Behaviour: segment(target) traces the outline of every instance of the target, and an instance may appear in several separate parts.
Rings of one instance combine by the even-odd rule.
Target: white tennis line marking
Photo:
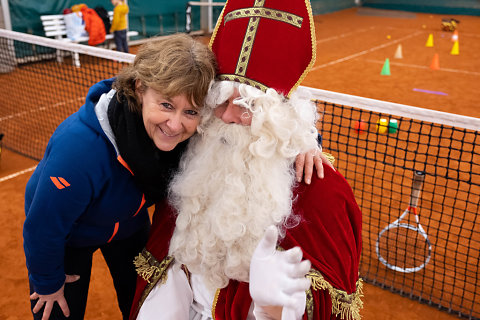
[[[443,71],[456,73],[460,73],[472,75],[480,75],[480,72],[469,71],[463,70],[454,69],[446,68],[441,68],[437,71]],[[431,69],[427,66],[408,64],[404,63],[396,62],[390,60],[390,65],[396,65],[406,67],[416,68],[423,69]],[[385,61],[367,59],[363,61],[373,63],[384,64]]]
[[[317,44],[328,41],[335,40],[347,37],[355,34],[372,30],[376,28],[375,26],[371,26],[371,27],[363,29],[355,30],[357,31],[350,32],[335,36],[318,40],[316,42]]]
[[[26,115],[30,113],[36,112],[43,111],[50,108],[56,108],[68,104],[77,102],[78,100],[82,100],[85,98],[83,97],[78,97],[64,102],[60,102],[53,105],[42,107],[35,109],[24,111],[17,113],[5,116],[0,118],[0,122],[2,121],[9,120],[16,117],[20,117]]]
[[[329,62],[312,68],[310,71],[312,71],[342,62],[350,60],[366,54],[392,45],[413,37],[414,37],[425,32],[422,31],[418,31],[414,33],[390,42],[362,51],[346,57]]]
[[[23,174],[33,171],[38,166],[36,165],[32,167],[24,170],[20,171],[17,172],[4,177],[0,178],[0,183],[14,178]]]

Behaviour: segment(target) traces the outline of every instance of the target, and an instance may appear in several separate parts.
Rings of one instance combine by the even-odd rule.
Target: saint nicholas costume
[[[304,258],[311,261],[311,268],[306,277],[312,281],[306,295],[307,299],[303,319],[360,319],[362,283],[358,273],[362,245],[361,230],[362,220],[360,211],[351,188],[343,176],[332,168],[324,166],[325,177],[320,180],[315,174],[310,185],[302,183],[296,184],[293,191],[292,213],[300,218],[299,224],[286,230],[286,234],[278,245],[280,251],[300,246]],[[217,23],[210,45],[217,58],[219,66],[219,79],[238,82],[255,87],[263,91],[272,88],[287,97],[297,88],[315,62],[316,42],[311,8],[308,0],[228,0]],[[137,288],[130,319],[136,319],[139,311],[155,290],[168,282],[175,264],[174,258],[169,255],[169,243],[175,228],[176,214],[168,202],[156,204],[149,241],[143,251],[135,260],[138,275]],[[226,287],[218,289],[213,297],[207,297],[211,302],[210,314],[197,319],[224,319],[239,320],[252,319],[252,299],[249,293],[249,284],[231,279]],[[186,286],[194,286],[195,281],[187,267],[183,266],[179,272],[186,274]],[[158,319],[168,319],[164,314],[158,314]],[[175,304],[175,298],[170,302],[163,302],[168,307],[169,303]]]

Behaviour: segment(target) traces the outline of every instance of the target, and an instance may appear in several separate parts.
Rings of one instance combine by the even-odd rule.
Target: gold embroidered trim
[[[257,8],[253,7],[251,8],[245,8],[232,11],[225,16],[224,23],[225,24],[230,21],[241,18],[249,18],[253,17],[264,18],[284,22],[301,29],[303,18],[294,14],[279,10],[266,8]]]
[[[245,75],[252,50],[255,37],[258,26],[261,18],[252,17],[249,21],[242,45],[241,51],[238,58],[235,74],[242,76]]]
[[[220,27],[224,18],[225,7],[226,8],[227,8],[228,2],[230,0],[227,0],[221,12],[214,29],[210,40],[209,43],[209,47],[212,51],[213,44],[217,34],[218,30]]]
[[[254,5],[255,8],[259,8],[264,6],[265,2],[265,0],[255,0]]]
[[[144,248],[140,254],[134,259],[134,264],[137,272],[147,283],[151,283],[150,278],[156,280],[160,277],[162,277],[162,283],[165,283],[166,279],[166,270],[170,264],[173,260],[173,257],[167,256],[160,264],[156,259],[149,251]]]
[[[306,310],[308,319],[312,319],[314,310],[313,297],[311,290],[328,290],[332,303],[332,313],[341,318],[339,319],[352,320],[357,320],[361,319],[360,311],[363,307],[363,303],[361,299],[363,296],[363,283],[360,277],[356,284],[356,291],[350,295],[345,291],[334,288],[330,283],[326,281],[320,272],[312,268],[306,275],[311,281],[311,288],[307,291]]]
[[[335,157],[331,154],[330,153],[322,152],[324,156],[328,159],[331,164],[333,165],[335,161]]]
[[[256,88],[265,92],[267,91],[268,87],[261,83],[245,77],[234,74],[220,74],[222,75],[218,75],[218,79],[221,80],[225,80],[238,82],[252,86]]]
[[[216,319],[215,315],[216,307],[221,290],[222,289],[217,289],[215,295],[212,305],[212,319]]]
[[[310,287],[306,292],[306,308],[305,313],[307,314],[307,318],[308,320],[312,320],[313,319],[314,311],[314,304],[312,290]]]
[[[143,278],[147,283],[144,291],[141,296],[137,310],[139,311],[145,300],[151,291],[159,281],[163,285],[167,280],[167,271],[169,267],[174,260],[174,257],[168,256],[160,262],[148,251],[144,248],[140,254],[136,257],[133,262],[135,266],[137,274]]]
[[[235,74],[242,77],[245,76],[247,69],[259,23],[261,18],[266,18],[286,23],[294,26],[300,28],[303,22],[303,18],[287,12],[268,8],[264,8],[265,0],[255,0],[254,7],[238,9],[228,13],[223,19],[224,24],[232,20],[242,18],[249,18],[249,22],[247,28],[237,62]]]
[[[308,12],[308,16],[310,27],[311,40],[312,56],[310,62],[301,75],[294,86],[291,89],[287,95],[287,97],[291,97],[290,96],[296,89],[300,84],[306,76],[313,66],[316,60],[316,41],[315,28],[314,24],[312,11],[310,3],[310,0],[305,0],[305,4]]]

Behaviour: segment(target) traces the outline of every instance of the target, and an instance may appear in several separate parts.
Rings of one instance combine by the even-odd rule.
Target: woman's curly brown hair
[[[213,52],[205,45],[184,34],[180,34],[149,41],[141,46],[132,65],[128,66],[121,70],[112,87],[117,90],[119,99],[123,98],[127,100],[130,110],[141,113],[142,107],[135,91],[136,81],[140,79],[141,85],[140,90],[151,88],[168,98],[184,94],[192,105],[202,109],[211,81],[215,78],[217,65]]]

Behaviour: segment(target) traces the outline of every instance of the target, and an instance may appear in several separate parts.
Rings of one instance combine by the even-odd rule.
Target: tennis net
[[[129,62],[133,61],[134,55],[100,48],[71,43],[0,29],[0,133],[4,134],[3,143],[4,147],[37,160],[41,159],[45,150],[49,138],[57,126],[68,116],[78,110],[84,102],[88,90],[91,85],[101,80],[115,76],[118,71]]]
[[[350,183],[363,213],[363,248],[360,266],[360,275],[365,281],[469,319],[480,319],[480,215],[480,119],[314,89],[300,87],[313,95],[323,119],[319,123],[319,131],[323,138],[323,148],[335,157],[335,165],[345,176]],[[418,172],[423,183],[414,185]],[[413,198],[418,197],[418,205]],[[405,211],[403,218],[397,221]]]
[[[316,99],[318,108],[323,117],[319,124],[324,150],[335,156],[335,165],[345,176],[350,183],[363,213],[363,249],[360,268],[361,277],[368,282],[466,318],[480,319],[480,231],[479,224],[480,180],[480,119],[472,118],[304,87],[299,88],[307,91]],[[82,105],[89,87],[97,81],[114,76],[122,67],[133,60],[133,55],[0,30],[0,133],[4,133],[4,147],[38,160],[42,157],[49,138],[58,124]],[[422,174],[422,184],[418,186],[418,203],[411,200],[416,171]],[[399,223],[393,224],[409,206],[407,213]],[[423,229],[418,228],[416,216]],[[79,53],[77,62],[74,54]]]

